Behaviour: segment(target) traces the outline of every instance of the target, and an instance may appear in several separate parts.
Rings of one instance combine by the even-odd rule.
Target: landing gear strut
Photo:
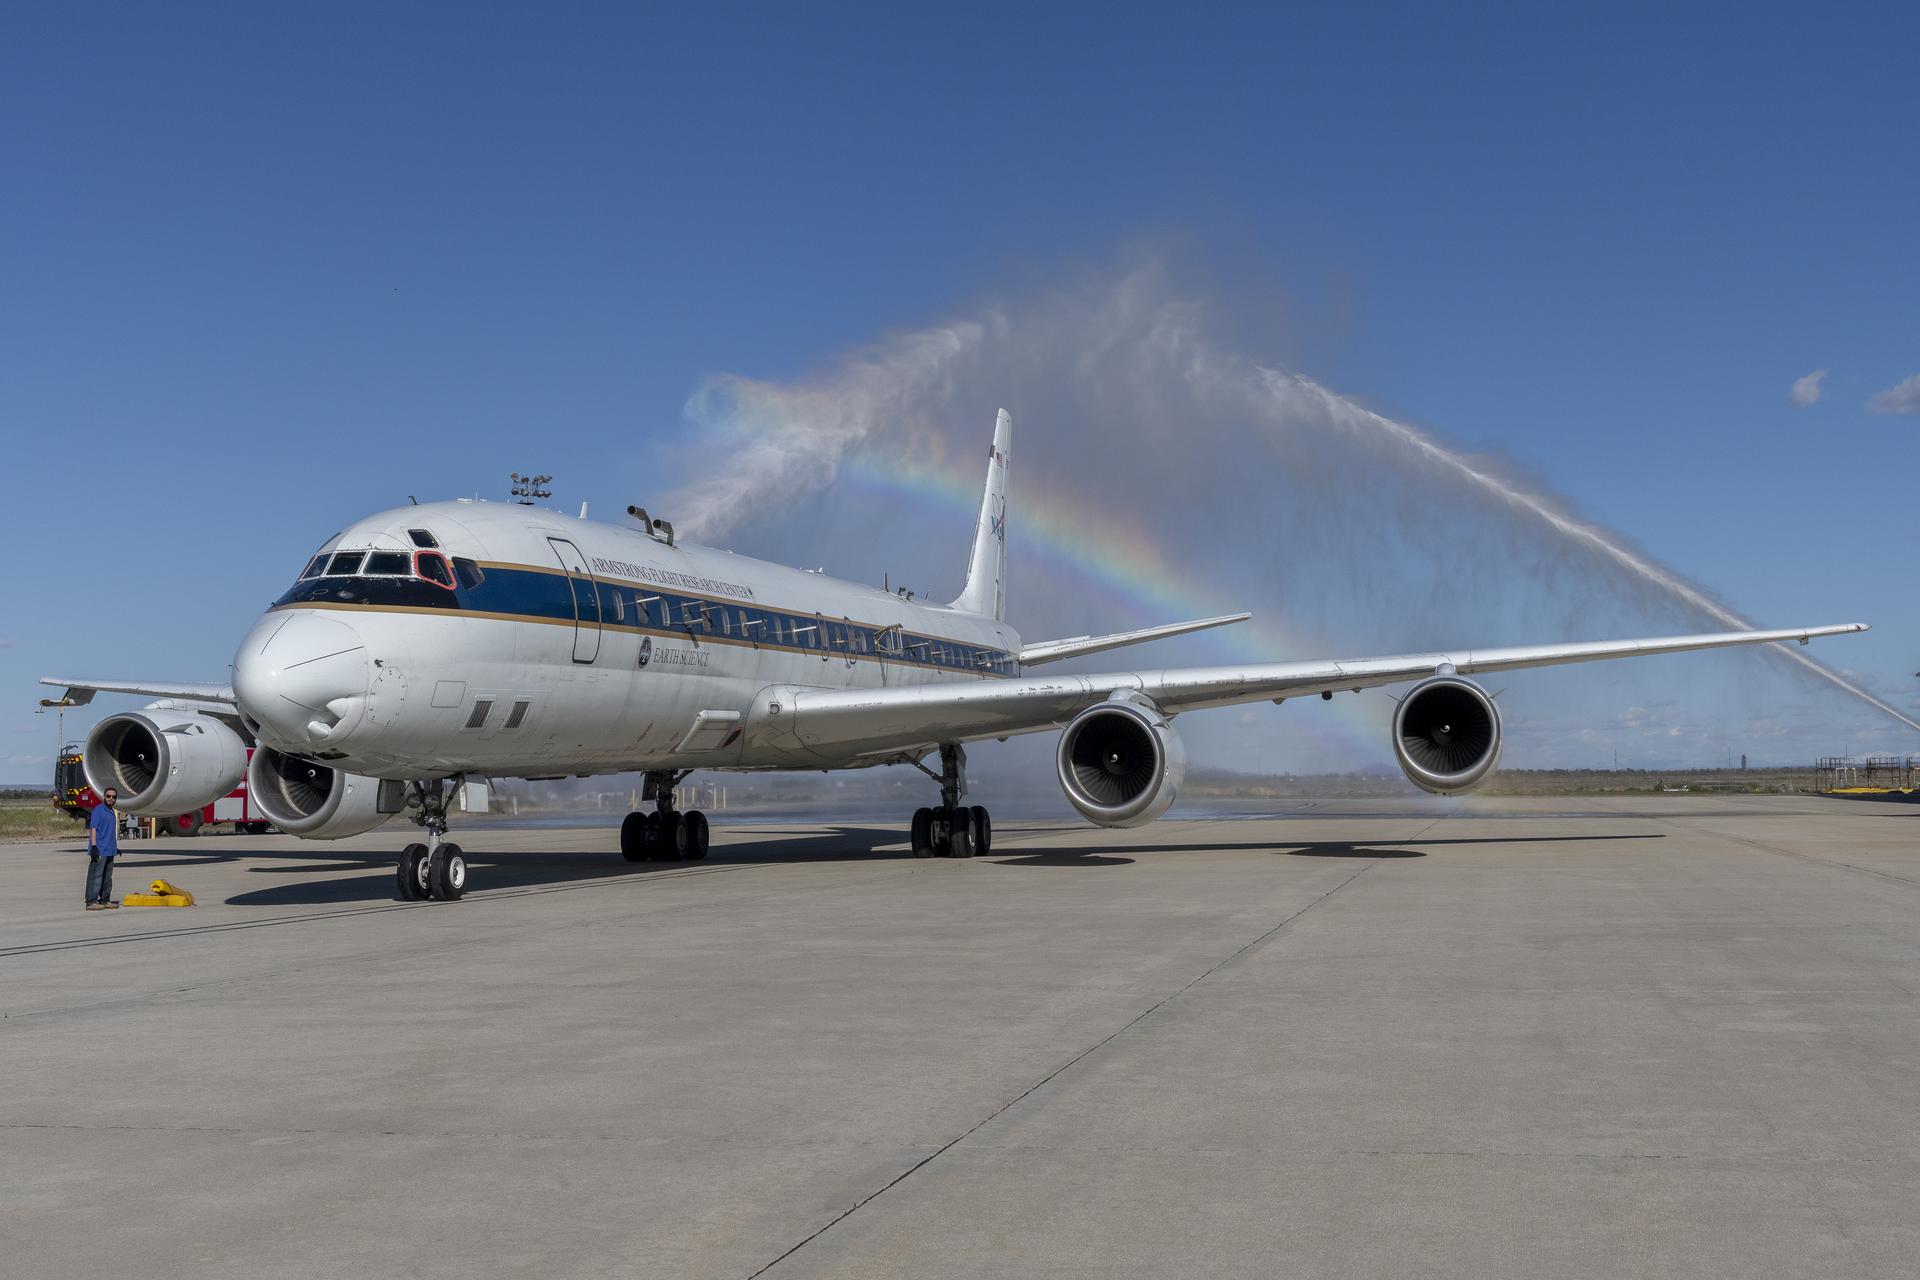
[[[621,855],[629,862],[705,859],[709,843],[709,826],[706,816],[698,810],[682,812],[674,807],[674,790],[692,771],[658,770],[644,774],[642,798],[655,801],[655,813],[636,811],[628,814],[621,826]]]
[[[918,809],[913,816],[910,841],[913,857],[936,856],[962,858],[988,855],[991,849],[992,833],[990,814],[983,806],[965,806],[960,802],[966,791],[964,747],[956,743],[942,745],[940,750],[941,770],[937,774],[915,760],[914,764],[940,784],[941,804],[936,807]]]
[[[397,871],[397,887],[400,898],[409,901],[432,899],[455,901],[464,894],[467,878],[467,864],[460,846],[445,840],[448,827],[446,808],[449,791],[447,780],[434,780],[408,784],[411,820],[426,831],[426,842],[409,844],[402,853]]]

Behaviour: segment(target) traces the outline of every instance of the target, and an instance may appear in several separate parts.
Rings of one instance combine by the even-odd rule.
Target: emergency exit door
[[[597,659],[601,641],[601,604],[597,584],[576,544],[563,538],[549,537],[548,541],[566,574],[572,595],[575,621],[573,659],[577,663],[592,663]]]

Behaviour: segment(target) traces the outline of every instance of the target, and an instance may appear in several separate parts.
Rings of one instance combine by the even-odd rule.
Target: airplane
[[[1465,794],[1490,778],[1503,747],[1500,710],[1473,675],[1586,661],[1789,641],[1867,630],[1864,624],[1338,659],[1059,675],[1036,670],[1048,663],[1244,621],[1245,613],[1027,644],[1006,621],[1006,538],[1011,416],[999,411],[961,594],[945,605],[677,540],[671,523],[630,506],[633,528],[588,521],[523,504],[462,499],[379,511],[326,540],[238,646],[229,685],[45,677],[79,705],[103,691],[158,699],[99,721],[85,740],[84,768],[95,791],[116,786],[127,814],[170,814],[196,808],[247,778],[255,806],[287,835],[323,841],[361,834],[404,812],[425,835],[400,851],[395,884],[402,900],[459,899],[469,884],[465,855],[448,837],[452,796],[483,797],[490,780],[641,772],[651,810],[626,815],[620,852],[630,862],[704,858],[710,842],[706,816],[676,808],[675,789],[694,770],[840,770],[904,763],[936,783],[940,801],[912,814],[908,841],[914,856],[974,857],[992,850],[990,811],[967,803],[966,744],[1058,729],[1056,777],[1074,809],[1101,827],[1141,826],[1164,815],[1183,786],[1187,753],[1172,721],[1186,711],[1411,683],[1392,716],[1391,748],[1408,779],[1431,794]]]

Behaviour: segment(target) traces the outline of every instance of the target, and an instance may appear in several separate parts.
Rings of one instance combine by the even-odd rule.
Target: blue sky
[[[1515,467],[1764,623],[1871,620],[1878,630],[1833,656],[1904,708],[1915,692],[1913,416],[1865,407],[1920,370],[1911,54],[1920,26],[1914,7],[1418,10],[1030,7],[935,13],[907,8],[323,6],[15,6],[1,19],[0,414],[15,471],[0,526],[16,554],[0,641],[0,779],[38,778],[55,735],[30,709],[49,670],[219,679],[243,629],[313,545],[352,514],[427,495],[500,494],[510,467],[555,472],[561,498],[606,511],[701,479],[687,400],[714,374],[801,380],[853,349],[1003,296],[1031,296],[1144,252],[1163,259],[1237,346]],[[1817,404],[1789,406],[1794,379],[1828,369]],[[1788,755],[1849,746],[1810,733],[1781,746]],[[1688,676],[1677,667],[1658,692],[1686,711]]]

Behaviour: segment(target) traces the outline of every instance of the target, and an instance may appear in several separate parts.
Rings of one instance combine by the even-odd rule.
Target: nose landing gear
[[[463,896],[467,882],[467,866],[461,846],[444,840],[448,827],[446,813],[447,783],[443,780],[409,783],[409,797],[412,821],[426,830],[427,842],[409,844],[401,855],[396,876],[399,898],[408,901],[432,899],[451,901]]]
[[[946,744],[941,747],[941,772],[936,774],[917,761],[912,762],[940,784],[942,800],[940,806],[916,810],[910,828],[910,845],[914,857],[938,857],[968,858],[988,855],[991,849],[992,829],[990,814],[983,806],[963,806],[960,801],[966,790],[964,748],[958,744]]]
[[[656,801],[653,814],[636,811],[628,814],[621,828],[621,851],[628,862],[697,860],[706,858],[709,841],[709,824],[705,815],[696,810],[682,812],[673,807],[674,790],[692,771],[651,771],[644,775],[642,797]]]

